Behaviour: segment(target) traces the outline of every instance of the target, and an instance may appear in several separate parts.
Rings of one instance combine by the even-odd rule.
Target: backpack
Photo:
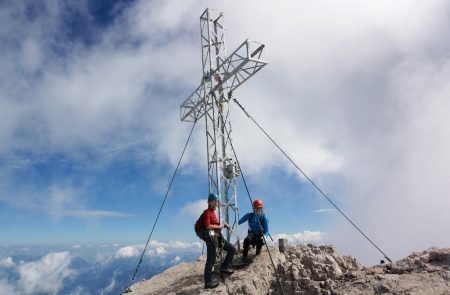
[[[197,235],[200,236],[199,234],[205,229],[204,223],[203,218],[204,220],[204,215],[207,210],[204,210],[204,211],[200,216],[194,226],[194,229]]]

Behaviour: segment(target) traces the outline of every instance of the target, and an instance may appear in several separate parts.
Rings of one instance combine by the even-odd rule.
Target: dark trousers
[[[257,234],[250,232],[249,232],[247,236],[244,240],[243,245],[244,246],[243,253],[243,257],[247,257],[250,247],[251,246],[255,246],[256,244],[256,253],[257,255],[260,254],[262,247],[264,244],[264,240],[262,234]]]
[[[216,259],[216,251],[219,245],[217,238],[214,239],[205,239],[206,244],[207,248],[207,258],[204,271],[204,277],[205,283],[212,282],[212,272]],[[236,252],[236,248],[232,244],[221,237],[218,238],[223,240],[223,250],[227,252],[227,254],[220,268],[227,268],[230,266],[234,256]]]

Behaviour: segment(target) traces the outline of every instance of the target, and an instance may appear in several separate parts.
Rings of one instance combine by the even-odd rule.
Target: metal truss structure
[[[232,226],[232,230],[227,230],[226,238],[230,242],[231,232],[235,234],[237,243],[239,246],[238,222],[239,216],[237,198],[236,178],[241,174],[233,156],[230,145],[231,135],[230,108],[229,102],[234,91],[246,81],[264,67],[268,62],[264,51],[265,45],[258,42],[246,40],[230,55],[226,56],[224,17],[223,13],[219,13],[207,8],[200,17],[200,23],[203,73],[200,85],[196,89],[180,106],[180,116],[182,121],[195,122],[204,116],[206,125],[208,181],[209,185],[209,192],[216,193],[219,199],[219,220],[223,219]]]

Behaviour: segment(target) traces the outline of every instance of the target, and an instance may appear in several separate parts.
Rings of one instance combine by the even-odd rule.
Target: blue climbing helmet
[[[215,195],[217,194],[211,193],[208,195],[208,201],[214,201],[218,200],[217,196]]]

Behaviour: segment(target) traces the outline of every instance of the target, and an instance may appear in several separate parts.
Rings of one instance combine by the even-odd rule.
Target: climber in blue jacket
[[[248,253],[251,245],[256,247],[256,255],[259,255],[264,244],[264,236],[269,236],[269,231],[267,218],[263,212],[263,204],[261,200],[258,199],[253,202],[253,212],[245,214],[239,221],[239,225],[247,221],[249,226],[248,233],[247,237],[244,240],[243,259],[242,257],[244,263],[252,262],[248,258]]]

